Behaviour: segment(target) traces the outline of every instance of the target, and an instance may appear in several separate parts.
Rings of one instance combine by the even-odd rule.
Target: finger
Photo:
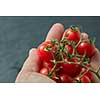
[[[26,71],[38,71],[39,69],[39,64],[40,64],[39,60],[38,53],[37,49],[34,48],[29,51],[29,55],[24,64],[23,63],[22,72],[23,70]]]
[[[47,38],[46,36],[46,41],[54,39],[57,39],[59,41],[61,39],[64,32],[64,26],[62,24],[58,23],[54,24],[48,33]]]
[[[88,34],[86,33],[81,33],[82,36],[84,40],[87,40],[88,38]]]
[[[100,53],[98,49],[96,47],[95,52],[95,53],[91,60],[91,66],[95,69],[97,69],[100,65]]]

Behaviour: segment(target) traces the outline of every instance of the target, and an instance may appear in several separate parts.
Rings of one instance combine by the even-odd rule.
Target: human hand
[[[35,71],[38,71],[39,63],[40,63],[39,58],[37,52],[38,52],[36,48],[34,48],[30,50],[29,55],[29,56],[26,60],[22,68],[22,69],[18,75],[16,79],[16,82],[26,82],[24,83],[28,82],[31,83],[29,82],[38,83],[54,83],[54,81],[49,78],[48,77],[38,73]],[[65,35],[66,31],[66,29],[64,33],[64,28],[62,24],[56,23],[58,24],[54,24],[48,33],[48,34],[45,41],[51,40],[54,39],[58,39],[59,42]],[[92,58],[91,60],[91,64],[94,69],[98,69],[97,68],[100,64],[100,54],[98,49],[96,47],[95,49],[95,54]],[[82,33],[84,39],[88,38],[88,35],[86,33]],[[94,78],[95,82],[100,82],[96,76],[94,74]]]
[[[38,70],[39,64],[40,63],[39,58],[37,52],[38,52],[36,48],[34,48],[29,51],[29,55],[24,64],[23,65],[23,66],[17,77],[15,82],[29,83],[33,82],[34,83],[54,83],[54,81],[49,78],[48,77],[43,75],[36,72]],[[52,40],[52,39],[56,39],[60,40],[61,39],[64,32],[64,28],[62,24],[56,23],[58,24],[54,24],[48,33],[48,34],[45,41]]]

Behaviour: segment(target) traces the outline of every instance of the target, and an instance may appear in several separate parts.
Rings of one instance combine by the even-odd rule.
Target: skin
[[[20,83],[55,83],[54,81],[50,79],[46,76],[42,75],[41,74],[36,72],[38,70],[39,62],[40,64],[39,58],[37,52],[38,52],[36,48],[32,48],[29,52],[29,56],[28,57],[24,63],[22,68],[17,77],[15,82]],[[53,25],[48,33],[45,41],[51,40],[53,39],[57,39],[59,42],[62,38],[62,36],[63,38],[65,34],[64,30],[64,26],[62,24],[58,23],[57,23]],[[95,69],[99,66],[97,65],[100,65],[100,53],[98,49],[96,47],[95,49],[95,54],[91,60],[91,64],[94,69]],[[85,40],[86,38],[87,40],[88,35],[86,33],[82,33],[82,34]],[[94,74],[95,82],[99,82],[98,78],[97,78]]]

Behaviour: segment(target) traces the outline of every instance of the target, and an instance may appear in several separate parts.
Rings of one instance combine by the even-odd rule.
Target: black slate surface
[[[55,23],[59,22],[63,24],[64,24],[65,27],[67,27],[71,25],[78,25],[82,26],[82,32],[83,30],[88,33],[89,33],[90,36],[95,36],[96,38],[96,45],[100,50],[100,44],[99,46],[100,40],[100,17],[36,17],[38,16],[32,17],[9,17],[2,17],[4,16],[0,17],[0,82],[14,82],[18,73],[19,72],[21,67],[24,62],[24,61],[27,56],[29,49],[33,47],[37,47],[43,40],[44,42],[45,37],[51,26]]]

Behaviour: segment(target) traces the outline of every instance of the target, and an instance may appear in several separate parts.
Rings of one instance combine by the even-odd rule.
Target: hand
[[[37,53],[37,49],[35,48],[31,49],[29,52],[29,56],[26,60],[22,68],[22,69],[18,75],[15,82],[26,82],[24,83],[28,82],[31,83],[29,82],[38,83],[53,83],[55,82],[46,76],[40,74],[35,71],[37,71],[39,66],[39,61],[40,63],[39,58]],[[64,28],[62,24],[58,23],[56,24],[54,24],[48,33],[48,34],[45,41],[51,40],[54,39],[58,39],[59,42],[65,35],[66,29],[64,33]],[[95,49],[95,54],[91,60],[91,64],[94,69],[96,69],[100,64],[100,54],[98,49],[96,47]],[[81,33],[83,34],[83,38],[85,39],[89,37],[88,36],[86,33]],[[99,82],[98,78],[94,75],[95,82]]]
[[[37,53],[37,49],[35,48],[34,48],[29,51],[29,55],[24,64],[22,68],[17,77],[15,82],[21,82],[28,83],[26,82],[32,83],[30,82],[37,83],[53,83],[55,82],[46,76],[40,74],[36,72],[38,70],[39,64],[39,58]],[[48,33],[48,34],[45,41],[52,40],[52,39],[56,39],[60,40],[61,39],[64,32],[64,28],[62,24],[56,23],[58,24],[54,24]]]

